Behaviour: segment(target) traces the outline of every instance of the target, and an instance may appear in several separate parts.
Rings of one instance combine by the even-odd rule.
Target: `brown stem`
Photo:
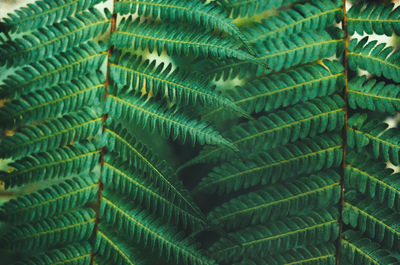
[[[347,23],[347,19],[346,0],[343,0],[343,17],[342,28],[345,34],[344,41],[344,51],[343,60],[344,72],[345,84],[343,92],[343,98],[345,103],[344,108],[344,124],[342,132],[343,146],[343,153],[340,184],[341,188],[341,192],[339,206],[339,233],[337,241],[336,256],[336,265],[340,264],[339,263],[340,253],[340,246],[343,230],[343,217],[342,215],[344,203],[344,180],[346,163],[347,143],[347,138],[348,116],[348,51],[349,37]]]
[[[103,188],[103,184],[101,180],[102,176],[102,171],[104,164],[104,157],[107,151],[104,145],[101,150],[100,157],[100,168],[99,179],[98,183],[99,187],[97,202],[95,209],[96,215],[95,220],[95,224],[92,237],[93,239],[96,236],[100,219],[99,218],[99,210],[102,194]],[[105,89],[104,98],[104,102],[108,95],[108,89],[110,82],[109,78],[110,58],[112,54],[113,50],[113,46],[110,46],[108,50],[107,60],[106,79],[104,85]],[[110,38],[112,34],[116,29],[116,23],[117,15],[113,12],[110,21]],[[103,117],[102,124],[102,134],[105,130],[105,125],[107,118],[107,114],[103,114],[102,119]],[[93,265],[95,253],[92,249],[91,255],[91,259],[90,264]],[[118,0],[113,0],[113,11],[116,2]]]

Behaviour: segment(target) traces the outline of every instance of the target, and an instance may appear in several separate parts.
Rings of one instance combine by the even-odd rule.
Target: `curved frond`
[[[38,222],[13,227],[3,235],[0,241],[2,246],[3,247],[14,250],[20,250],[24,249],[35,250],[47,247],[76,242],[89,239],[93,232],[95,220],[95,212],[91,209],[84,209],[75,211],[61,215],[52,219],[45,219]]]
[[[394,114],[398,111],[400,111],[400,92],[398,89],[398,85],[392,84],[388,84],[383,81],[377,81],[376,79],[372,79],[366,80],[366,76],[362,76],[354,78],[349,81],[349,87],[348,94],[349,106],[354,109],[360,108],[363,109],[367,109],[373,111],[379,111]]]
[[[72,79],[88,73],[99,68],[106,58],[107,54],[104,45],[100,45],[95,42],[90,41],[77,47],[75,47],[66,53],[63,53],[42,61],[33,63],[29,66],[25,67],[21,70],[17,70],[16,73],[10,76],[5,80],[0,90],[1,96],[11,98],[15,95],[22,95],[31,92],[44,89],[54,84],[68,82]]]
[[[148,48],[150,52],[156,51],[160,55],[165,48],[168,55],[181,55],[198,57],[223,58],[236,58],[240,60],[253,60],[255,58],[247,52],[241,49],[240,44],[230,38],[215,34],[209,30],[205,30],[188,25],[184,25],[164,23],[141,23],[139,18],[133,20],[132,17],[127,18],[123,18],[117,29],[113,34],[110,42],[118,48],[131,48],[144,50]]]
[[[234,228],[265,223],[301,212],[305,210],[310,210],[325,209],[329,206],[337,203],[340,198],[340,177],[335,171],[326,171],[307,177],[302,178],[288,183],[275,185],[257,190],[233,199],[217,207],[208,215],[208,219],[218,223],[222,223],[226,228],[230,230]]]
[[[147,95],[149,98],[159,94],[169,101],[176,103],[195,104],[199,102],[200,104],[213,106],[224,107],[240,111],[230,100],[216,93],[210,86],[207,80],[202,80],[181,72],[179,70],[171,71],[172,65],[170,64],[166,67],[162,64],[156,66],[156,62],[154,59],[151,63],[149,60],[143,61],[142,57],[127,53],[122,55],[119,53],[115,53],[111,59],[114,62],[110,64],[110,76],[112,80],[121,85],[128,85],[127,91],[132,90],[143,95]]]
[[[29,93],[9,102],[6,102],[4,106],[0,108],[0,121],[3,127],[12,129],[22,124],[27,124],[50,118],[54,118],[65,113],[76,111],[86,106],[98,105],[100,99],[104,97],[104,78],[100,73],[96,73],[71,80],[70,82],[61,84],[42,90]]]
[[[97,9],[91,9],[47,28],[41,28],[15,40],[4,43],[0,47],[0,63],[8,65],[18,65],[30,63],[36,61],[45,59],[61,52],[64,52],[88,40],[92,39],[105,32],[109,24],[109,20],[105,18]]]
[[[386,163],[373,161],[364,157],[359,154],[357,156],[350,154],[347,159],[347,162],[345,170],[345,186],[351,188],[355,189],[369,197],[385,205],[391,209],[400,210],[400,181],[399,174],[393,174],[393,170],[386,168]]]
[[[110,94],[107,98],[106,105],[106,111],[113,117],[125,120],[129,122],[134,122],[138,125],[151,131],[156,131],[162,135],[167,137],[171,137],[173,140],[178,139],[184,144],[188,139],[193,144],[197,143],[202,144],[212,144],[233,146],[215,130],[205,123],[190,119],[182,113],[169,111],[163,106],[157,102],[153,101],[146,101],[138,97],[129,95],[128,94],[115,96],[117,95]]]
[[[383,3],[375,2],[361,2],[352,6],[347,14],[348,28],[349,33],[352,35],[356,32],[362,36],[364,32],[368,34],[374,34],[392,36],[394,33],[398,35],[400,34],[400,8],[392,9],[394,8],[394,4],[387,5]]]
[[[294,265],[296,264],[301,265],[310,265],[314,264],[323,265],[330,265],[335,264],[335,258],[336,250],[333,244],[326,243],[321,245],[313,246],[299,247],[282,253],[278,255],[272,255],[265,258],[257,258],[257,257],[246,259],[238,263],[232,265],[266,265],[264,264],[273,265],[283,265],[281,264]]]
[[[6,188],[15,186],[19,186],[26,183],[35,182],[46,179],[67,177],[74,173],[83,173],[81,169],[89,170],[93,169],[98,161],[100,156],[100,150],[92,143],[84,143],[57,149],[58,150],[47,152],[34,154],[25,158],[16,161],[9,164],[11,168],[10,173],[6,172],[1,172],[0,179],[5,182]]]
[[[393,47],[386,47],[385,43],[378,44],[376,40],[368,42],[368,36],[359,41],[356,39],[352,39],[349,44],[349,48],[348,59],[349,66],[352,70],[356,70],[359,68],[367,71],[378,76],[382,76],[388,79],[391,79],[397,82],[400,82],[400,65],[398,62],[400,55],[400,51],[393,52]]]
[[[115,5],[115,11],[123,15],[128,14],[132,14],[136,12],[139,16],[143,15],[148,16],[150,15],[155,18],[168,19],[166,20],[185,22],[191,23],[211,29],[217,28],[245,42],[245,38],[243,35],[235,25],[231,19],[227,17],[224,10],[214,2],[205,3],[205,1],[177,0],[125,0],[123,1],[118,1]]]
[[[40,0],[32,4],[28,4],[27,7],[23,7],[15,11],[15,14],[8,14],[8,17],[4,18],[5,23],[10,26],[13,31],[19,32],[23,32],[53,24],[64,19],[91,7],[106,0]]]
[[[312,3],[306,3],[294,5],[292,8],[279,12],[278,15],[269,17],[267,19],[263,19],[260,23],[256,23],[242,29],[245,35],[250,43],[261,42],[267,40],[267,39],[278,38],[292,34],[299,33],[303,31],[319,31],[328,27],[341,20],[342,12],[341,1],[332,2],[332,0],[322,0],[320,1],[316,1]],[[272,3],[277,1],[263,1],[266,3]]]
[[[368,146],[372,149],[370,153],[376,158],[381,157],[385,160],[388,160],[396,165],[400,165],[400,137],[399,130],[395,128],[388,129],[388,125],[383,121],[378,119],[368,120],[362,125],[356,124],[360,119],[364,119],[362,114],[356,114],[349,118],[349,126],[347,130],[347,143],[349,147],[356,148],[359,152]]]
[[[340,242],[341,249],[340,254],[341,261],[345,264],[357,264],[370,265],[393,264],[399,264],[400,259],[396,253],[387,249],[383,249],[380,245],[374,242],[369,239],[364,237],[360,234],[351,230],[349,230],[343,233],[343,237]]]
[[[244,256],[257,256],[261,257],[281,252],[287,251],[297,246],[300,242],[306,244],[332,241],[336,239],[339,231],[339,227],[337,217],[337,213],[331,213],[327,211],[309,213],[307,216],[299,216],[288,218],[284,220],[264,225],[250,227],[234,232],[228,234],[242,244],[236,245],[224,238],[216,242],[210,249],[211,255],[219,262],[237,261]]]
[[[102,174],[102,180],[103,184],[110,188],[118,190],[121,194],[126,194],[130,199],[135,200],[144,205],[150,211],[157,212],[164,218],[175,223],[181,222],[185,227],[193,227],[197,228],[206,226],[203,218],[198,217],[199,209],[191,202],[187,192],[183,193],[183,185],[176,185],[179,183],[171,183],[170,179],[164,180],[167,184],[161,184],[162,180],[155,178],[155,182],[159,184],[155,185],[150,182],[145,174],[137,170],[134,172],[128,163],[121,163],[119,157],[112,154],[105,157]],[[158,185],[164,186],[166,190],[162,192]],[[197,215],[193,214],[194,211]]]
[[[68,114],[59,118],[41,123],[25,127],[20,130],[12,136],[7,136],[2,139],[0,143],[0,158],[9,157],[18,158],[29,155],[33,153],[51,151],[63,146],[91,138],[101,130],[102,126],[102,117],[95,111],[88,108],[82,111]]]
[[[342,157],[342,141],[338,134],[329,134],[322,136],[304,140],[297,143],[291,144],[257,154],[249,155],[245,161],[241,160],[235,160],[225,163],[220,166],[214,168],[212,172],[206,177],[202,179],[200,183],[196,188],[195,192],[200,193],[211,193],[216,191],[220,194],[224,193],[228,193],[260,184],[269,184],[301,174],[306,174],[337,166],[341,163]]]
[[[80,243],[78,244],[72,244],[67,246],[63,248],[57,248],[48,252],[41,254],[19,261],[14,264],[16,265],[45,265],[66,264],[70,263],[83,264],[90,264],[92,246],[88,243]]]
[[[398,222],[400,218],[400,214],[392,210],[382,206],[381,204],[375,202],[369,198],[363,200],[361,196],[357,196],[352,192],[347,192],[345,195],[346,201],[343,208],[343,222],[348,225],[357,229],[369,237],[389,248],[394,248],[398,250],[400,247],[399,242],[400,234],[400,230],[398,226]]]
[[[269,149],[308,137],[313,137],[319,134],[339,129],[344,125],[344,112],[343,108],[344,104],[342,97],[335,95],[332,97],[324,97],[308,101],[302,104],[266,115],[254,120],[235,126],[224,134],[240,151],[253,153],[257,151]],[[182,168],[190,165],[223,159],[228,160],[238,155],[230,149],[224,146],[215,147],[211,146],[206,146],[198,156],[183,165]]]
[[[99,210],[102,221],[117,227],[131,239],[146,246],[150,245],[159,249],[158,253],[162,253],[168,260],[172,259],[177,262],[183,262],[183,264],[215,264],[213,261],[208,259],[201,255],[201,254],[188,239],[183,239],[182,234],[175,232],[173,228],[162,224],[161,222],[144,211],[133,209],[122,202],[120,198],[110,194],[105,190],[101,199],[100,210]]]
[[[47,188],[11,200],[2,205],[0,215],[0,219],[10,223],[18,224],[22,223],[35,221],[53,216],[84,205],[88,202],[96,197],[99,188],[98,183],[98,177],[93,175],[82,177],[77,177],[65,180],[65,182],[53,185]]]

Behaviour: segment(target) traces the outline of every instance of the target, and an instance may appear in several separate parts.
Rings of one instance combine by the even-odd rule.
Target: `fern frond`
[[[396,254],[396,252],[385,249],[376,243],[356,232],[351,230],[349,230],[343,233],[343,237],[340,242],[341,246],[340,256],[341,260],[344,264],[358,264],[369,265],[392,264],[397,264],[400,262],[400,258]]]
[[[251,192],[233,199],[217,207],[208,215],[208,219],[222,224],[229,230],[240,227],[244,228],[250,225],[255,225],[278,219],[298,213],[306,209],[309,210],[323,209],[338,202],[340,197],[340,177],[335,171],[326,171],[307,177],[302,178],[285,184],[278,184]]]
[[[98,177],[92,175],[82,177],[77,177],[65,180],[65,182],[53,185],[45,189],[13,199],[2,205],[0,213],[0,219],[6,222],[17,224],[35,221],[53,216],[84,205],[88,202],[96,197],[99,188],[98,185]]]
[[[118,28],[113,34],[110,42],[118,48],[132,48],[145,50],[147,47],[151,53],[155,49],[160,56],[165,47],[165,49],[168,55],[179,55],[199,57],[200,56],[218,58],[236,58],[240,60],[254,60],[255,58],[247,52],[241,49],[237,42],[230,38],[214,34],[209,30],[204,30],[200,28],[194,28],[188,25],[151,23],[141,23],[139,18],[133,20],[131,16],[122,20]]]
[[[118,1],[115,5],[115,11],[123,15],[136,13],[140,16],[151,16],[155,18],[166,19],[166,20],[192,23],[198,26],[202,26],[212,30],[216,28],[220,30],[228,33],[232,36],[244,41],[246,40],[244,36],[235,25],[231,19],[227,17],[224,10],[214,2],[205,3],[205,1],[177,0],[125,0],[123,1]]]
[[[346,192],[346,202],[344,203],[343,214],[343,222],[358,230],[366,235],[370,238],[380,243],[383,243],[386,247],[399,249],[399,244],[400,230],[398,227],[398,221],[400,218],[400,214],[392,210],[382,206],[382,205],[373,201],[369,197],[363,200],[361,196],[356,196],[354,191]]]
[[[235,238],[242,246],[236,245],[224,238],[216,242],[210,249],[211,255],[219,262],[237,261],[244,256],[257,256],[261,257],[275,253],[287,251],[301,244],[305,245],[326,242],[335,240],[338,236],[339,228],[337,217],[337,213],[324,211],[310,213],[306,216],[299,216],[288,218],[283,221],[279,221],[265,225],[249,227],[229,234],[232,238]]]
[[[264,258],[259,258],[255,257],[244,260],[238,263],[232,265],[263,265],[267,264],[272,265],[283,265],[281,264],[294,265],[296,264],[301,265],[310,265],[314,264],[323,265],[330,265],[335,264],[335,256],[336,250],[334,244],[325,243],[325,244],[314,246],[298,247],[278,255],[272,255],[268,257]]]
[[[169,261],[171,258],[177,262],[183,262],[183,264],[216,264],[211,260],[207,259],[199,253],[188,239],[183,239],[182,234],[174,232],[174,229],[163,224],[161,222],[144,211],[141,211],[137,209],[132,209],[122,202],[120,198],[112,195],[105,190],[102,197],[99,212],[103,221],[111,225],[118,227],[119,230],[127,235],[131,239],[146,246],[150,245],[159,249],[158,253],[163,253]]]
[[[235,160],[225,163],[220,166],[214,168],[210,174],[202,180],[195,190],[196,193],[211,193],[217,191],[219,194],[231,192],[261,184],[268,184],[272,183],[301,174],[306,174],[338,166],[342,159],[342,151],[341,138],[336,134],[330,134],[305,140],[297,143],[291,144],[258,154],[249,155],[245,161],[239,160]]]
[[[64,19],[91,7],[106,0],[40,0],[42,1],[37,1],[33,4],[28,4],[27,7],[23,7],[15,11],[15,14],[8,14],[8,18],[4,18],[5,23],[11,27],[12,31],[21,32],[27,31],[53,24]]]
[[[90,170],[94,168],[100,156],[100,150],[92,143],[84,143],[58,149],[54,151],[35,154],[8,164],[11,168],[10,173],[6,172],[1,172],[0,179],[5,182],[6,188],[15,186],[19,186],[26,183],[35,182],[46,179],[67,177],[74,173],[82,173],[82,169]]]
[[[186,74],[179,72],[179,70],[171,71],[172,66],[170,63],[165,69],[163,64],[156,66],[156,61],[143,61],[142,57],[127,53],[123,55],[119,53],[115,53],[111,59],[114,62],[110,64],[110,76],[112,80],[121,85],[126,85],[130,88],[126,91],[133,90],[149,97],[160,94],[168,100],[175,103],[195,104],[199,102],[200,104],[213,106],[224,107],[236,110],[239,112],[242,111],[229,100],[216,93],[210,86],[207,80],[202,80]]]
[[[3,127],[12,129],[22,124],[27,124],[46,119],[58,117],[59,115],[79,110],[85,106],[96,106],[100,99],[104,97],[104,78],[102,74],[96,73],[74,79],[67,83],[60,84],[56,86],[26,94],[19,98],[9,102],[6,102],[4,106],[0,108],[0,121]]]
[[[151,211],[157,212],[166,219],[175,223],[181,222],[185,228],[189,227],[200,228],[205,226],[205,222],[203,218],[198,217],[199,209],[189,200],[190,198],[187,193],[183,193],[183,185],[177,185],[176,180],[172,184],[170,179],[162,180],[155,178],[156,185],[152,184],[144,173],[137,170],[135,172],[130,168],[128,163],[122,163],[117,155],[112,154],[105,157],[102,174],[102,180],[103,184],[110,188],[118,190],[120,193],[128,195],[130,199],[137,201]],[[165,187],[164,193],[158,186]],[[196,215],[192,213],[194,211]]]
[[[206,124],[190,119],[180,112],[174,113],[168,110],[157,102],[153,101],[146,101],[138,97],[132,96],[127,94],[118,96],[111,94],[107,96],[106,107],[106,111],[113,117],[125,120],[129,122],[134,122],[140,126],[146,128],[150,131],[156,131],[162,135],[170,137],[174,140],[178,139],[184,144],[188,139],[193,145],[197,142],[200,144],[212,144],[233,146],[217,132]]]
[[[107,259],[111,260],[115,264],[124,264],[141,265],[148,264],[143,259],[139,253],[139,251],[130,246],[124,242],[116,236],[110,231],[111,229],[101,225],[96,234],[94,250],[97,255],[101,255],[102,259]]]
[[[367,109],[373,111],[388,112],[386,113],[394,114],[400,110],[400,93],[397,89],[397,86],[394,84],[388,84],[383,81],[377,81],[376,79],[372,79],[366,80],[366,76],[362,76],[354,78],[349,81],[348,97],[349,101],[349,106],[354,109],[360,108],[363,109]]]
[[[272,16],[266,19],[264,19],[259,23],[257,22],[242,29],[245,35],[250,43],[260,42],[274,38],[280,38],[292,34],[299,33],[303,31],[320,31],[328,27],[341,20],[342,13],[341,2],[337,1],[332,3],[332,0],[322,0],[311,3],[298,4],[289,9],[279,12],[277,16]],[[266,3],[271,3],[276,1],[263,1]]]
[[[342,127],[344,123],[344,113],[343,109],[344,103],[341,97],[335,95],[332,97],[325,97],[312,100],[305,103],[296,105],[293,107],[272,113],[255,120],[244,123],[234,127],[224,134],[239,150],[250,153],[261,150],[266,150],[272,148],[302,139],[338,129]],[[227,160],[238,155],[224,146],[214,147],[210,146],[206,146],[197,157],[183,165],[182,168],[190,165],[223,159]]]
[[[378,44],[376,40],[368,42],[368,36],[361,40],[353,39],[350,41],[348,49],[349,49],[348,58],[349,68],[355,71],[359,68],[377,76],[382,76],[388,79],[391,79],[397,82],[400,82],[400,65],[398,62],[400,55],[400,51],[393,52],[393,47],[386,47],[385,43]]]
[[[316,60],[330,57],[343,50],[343,46],[344,42],[342,38],[344,33],[335,31],[331,34],[325,31],[318,32],[302,32],[276,39],[270,39],[257,44],[255,49],[257,54],[257,60],[264,62],[268,65],[269,69],[267,71],[265,68],[248,61],[226,60],[217,64],[206,73],[215,76],[218,80],[220,76],[224,76],[224,79],[246,76],[249,72],[252,75],[261,75],[280,71],[295,66],[312,62]]]
[[[43,248],[47,248],[58,245],[76,242],[83,240],[88,240],[93,231],[95,220],[95,212],[91,209],[81,209],[50,219],[46,219],[30,224],[25,224],[13,227],[2,236],[1,245],[6,248],[14,250],[20,250],[24,249],[35,250]]]
[[[380,163],[366,158],[358,154],[357,156],[350,154],[347,159],[347,162],[345,170],[345,187],[353,188],[375,200],[385,205],[391,209],[400,210],[400,183],[399,174],[393,174],[393,170],[386,168],[386,164],[382,162]]]
[[[84,110],[76,113],[71,113],[57,119],[51,120],[40,124],[28,126],[23,128],[13,135],[3,138],[0,143],[0,157],[7,157],[18,158],[29,155],[33,153],[51,151],[63,146],[84,140],[92,137],[102,129],[102,117],[95,111],[88,108]]]
[[[382,157],[384,160],[389,161],[396,165],[400,165],[400,136],[397,128],[387,129],[389,125],[378,119],[368,120],[362,125],[357,124],[358,120],[364,115],[356,114],[349,118],[349,126],[347,130],[347,143],[350,148],[355,148],[359,151],[363,150],[367,146],[371,146],[371,153],[375,158]]]
[[[62,53],[51,58],[38,62],[36,62],[27,67],[25,67],[21,70],[16,71],[16,74],[11,75],[4,81],[5,85],[2,86],[0,92],[2,97],[12,98],[15,94],[20,95],[39,90],[42,90],[54,84],[65,82],[69,82],[72,79],[88,73],[95,69],[99,69],[107,56],[107,52],[105,50],[105,45],[100,45],[95,42],[90,41],[72,49],[66,53]]]
[[[398,8],[394,9],[394,4],[387,5],[383,3],[361,2],[351,7],[347,14],[348,28],[349,33],[352,35],[356,32],[362,36],[364,32],[368,34],[374,34],[392,36],[394,33],[398,35],[400,34],[400,9]]]
[[[91,254],[91,250],[92,248],[90,244],[84,242],[82,243],[69,245],[63,248],[57,248],[53,250],[16,262],[15,265],[44,265],[67,264],[90,264]]]
[[[8,66],[12,65],[16,66],[29,63],[47,58],[59,53],[63,52],[88,40],[92,39],[105,32],[109,24],[109,19],[107,19],[96,9],[91,9],[47,28],[41,28],[22,37],[5,43],[0,46],[0,63]]]
[[[251,16],[267,11],[271,9],[277,9],[288,5],[299,0],[276,0],[272,1],[256,0],[222,0],[225,2],[224,7],[230,13],[233,18]]]

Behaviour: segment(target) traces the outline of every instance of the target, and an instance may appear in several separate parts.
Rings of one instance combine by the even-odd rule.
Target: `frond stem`
[[[93,232],[92,238],[95,239],[97,233],[100,220],[99,217],[99,209],[101,201],[103,188],[103,184],[101,180],[104,163],[104,157],[107,151],[104,145],[101,150],[99,162],[100,164],[100,170],[98,184],[99,186],[97,202],[95,206],[95,210],[96,214],[95,219],[95,224]],[[104,98],[104,102],[108,96],[108,92],[107,90],[109,86],[110,82],[109,76],[110,62],[110,58],[112,54],[114,47],[110,46],[107,53],[107,58],[106,79],[104,85],[104,91],[105,89]],[[117,0],[113,0],[113,12],[110,21],[110,37],[116,31],[116,27],[117,15],[114,11],[114,8]],[[105,125],[107,118],[107,114],[102,114],[102,135],[105,131]],[[94,258],[95,256],[94,247],[91,252],[91,258],[90,265],[94,265]]]
[[[345,83],[343,91],[343,98],[345,103],[344,108],[344,124],[342,132],[343,146],[343,154],[341,172],[341,177],[340,181],[341,191],[339,205],[339,233],[337,241],[336,254],[336,265],[339,265],[340,261],[340,248],[343,230],[343,216],[342,214],[344,206],[344,178],[346,165],[347,143],[347,138],[348,116],[348,90],[349,92],[348,83],[348,52],[349,38],[347,18],[346,0],[342,0],[343,2],[343,17],[342,28],[345,34],[344,41],[344,52],[343,56],[344,76]]]

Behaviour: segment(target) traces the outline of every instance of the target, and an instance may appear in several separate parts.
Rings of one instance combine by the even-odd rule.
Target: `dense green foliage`
[[[400,8],[395,9],[393,4],[358,0],[351,7],[342,0],[116,0],[40,0],[10,14],[0,22],[0,63],[2,72],[7,72],[0,84],[0,158],[4,159],[0,180],[20,194],[0,207],[0,255],[10,264],[83,264],[220,265],[303,264],[400,264],[400,175],[387,168],[389,164],[400,166],[400,130],[396,127],[389,127],[385,120],[400,111],[400,53],[389,45],[362,35],[400,35]],[[101,2],[106,2],[112,10],[98,8]]]

